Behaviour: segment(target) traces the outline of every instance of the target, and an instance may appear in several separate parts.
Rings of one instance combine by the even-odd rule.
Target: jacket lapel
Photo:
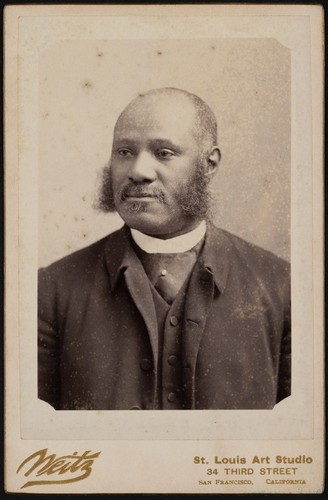
[[[186,386],[186,392],[188,408],[195,409],[195,378],[197,357],[208,314],[212,305],[214,290],[214,281],[212,275],[198,263],[197,263],[192,274],[188,289],[185,306],[184,325],[184,330],[182,339],[183,345],[182,351],[184,372],[184,382]]]
[[[115,241],[108,242],[106,256],[106,262],[109,273],[112,291],[114,290],[122,273],[124,273],[125,282],[131,297],[140,313],[145,323],[150,341],[153,355],[154,377],[154,405],[157,400],[157,388],[158,360],[158,328],[155,308],[148,278],[140,261],[134,251],[129,240],[129,229],[125,226],[115,234]]]
[[[153,359],[155,371],[157,373],[158,355],[158,329],[155,308],[149,284],[149,281],[139,261],[139,266],[131,266],[127,268],[124,274],[126,285],[134,302],[145,322],[150,340],[153,353]]]
[[[183,338],[182,339],[183,347],[182,351],[184,372],[184,383],[186,387],[187,404],[189,408],[195,408],[195,382],[197,358],[208,315],[212,306],[214,294],[224,294],[231,263],[231,243],[225,235],[223,231],[219,230],[209,223],[207,230],[204,246],[199,259],[193,270],[187,292],[185,305],[184,326]]]

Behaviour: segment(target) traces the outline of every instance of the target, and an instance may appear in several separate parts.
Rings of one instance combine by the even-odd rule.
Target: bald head
[[[214,114],[210,108],[202,99],[195,95],[184,90],[169,87],[154,89],[139,95],[127,105],[119,117],[115,126],[114,135],[123,132],[125,128],[142,127],[147,122],[151,122],[155,128],[159,122],[161,126],[165,125],[169,128],[173,121],[176,128],[183,129],[193,134],[201,149],[207,151],[217,144],[217,122]]]

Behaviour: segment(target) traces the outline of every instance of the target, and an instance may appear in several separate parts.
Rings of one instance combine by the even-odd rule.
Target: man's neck
[[[181,253],[189,250],[199,243],[205,235],[206,229],[206,222],[203,220],[193,229],[186,233],[166,239],[163,239],[147,235],[135,229],[131,229],[131,235],[136,244],[143,250],[148,253]]]

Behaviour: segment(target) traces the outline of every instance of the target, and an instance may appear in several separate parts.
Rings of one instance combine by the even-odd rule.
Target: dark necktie
[[[190,250],[182,253],[164,254],[157,253],[153,254],[148,254],[142,250],[134,243],[135,250],[144,267],[146,273],[150,281],[158,292],[168,304],[172,304],[180,289],[185,282],[189,278],[203,244],[204,238],[197,245]]]

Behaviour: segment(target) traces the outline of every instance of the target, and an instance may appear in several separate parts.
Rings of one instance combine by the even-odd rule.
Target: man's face
[[[119,119],[115,129],[113,143],[111,161],[111,179],[116,209],[128,226],[139,230],[144,233],[164,238],[184,233],[193,228],[197,223],[199,217],[186,213],[182,206],[181,199],[183,192],[186,199],[186,186],[192,186],[199,172],[202,160],[201,146],[196,139],[195,128],[195,111],[190,102],[185,99],[162,96],[147,96],[139,99],[126,109]]]

